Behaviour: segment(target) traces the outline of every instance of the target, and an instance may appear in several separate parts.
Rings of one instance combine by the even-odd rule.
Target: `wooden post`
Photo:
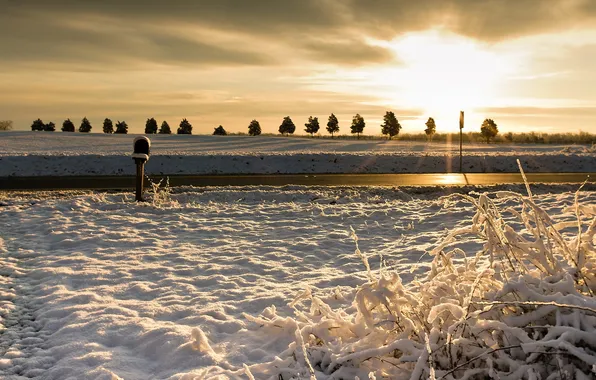
[[[136,195],[135,200],[138,202],[142,202],[144,201],[143,197],[144,175],[144,160],[140,159],[135,159],[136,167]]]
[[[462,147],[462,138],[464,123],[464,111],[460,111],[460,118],[459,122],[460,130],[460,157],[459,168],[459,172],[462,173],[462,154],[463,156]]]

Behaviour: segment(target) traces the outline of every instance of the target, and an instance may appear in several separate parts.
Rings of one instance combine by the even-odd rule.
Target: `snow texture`
[[[594,299],[585,295],[588,287],[594,290],[595,191],[583,191],[576,194],[549,188],[534,187],[532,200],[510,192],[448,196],[453,190],[436,188],[411,192],[387,188],[311,188],[291,186],[281,188],[265,187],[183,189],[171,193],[163,189],[147,204],[134,204],[132,194],[88,192],[40,193],[0,193],[0,337],[0,379],[299,379],[467,378],[490,376],[494,378],[558,378],[557,365],[572,378],[593,378],[594,358]],[[527,268],[512,274],[502,256],[506,249]],[[479,358],[448,375],[448,370],[482,354]],[[551,240],[544,240],[544,231],[552,231]],[[506,238],[510,245],[499,245],[497,240]],[[577,272],[573,259],[582,266]],[[558,307],[556,303],[579,308]]]
[[[429,143],[376,140],[341,140],[260,136],[225,136],[152,135],[152,156],[146,166],[147,174],[163,175],[184,174],[267,174],[330,173],[440,173],[459,171],[459,144]],[[0,178],[6,176],[134,175],[135,169],[131,159],[133,135],[80,134],[20,132],[2,132],[0,136]],[[462,170],[469,173],[490,172],[518,172],[516,159],[520,159],[527,172],[592,172],[596,170],[596,152],[590,146],[465,144]]]

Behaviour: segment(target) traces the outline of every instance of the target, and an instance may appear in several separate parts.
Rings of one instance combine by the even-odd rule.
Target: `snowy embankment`
[[[596,291],[596,191],[567,192],[551,193],[564,187],[533,187],[546,190],[530,199],[508,191],[465,197],[427,188],[414,193],[385,188],[308,188],[284,187],[211,188],[153,195],[154,203],[135,204],[130,194],[111,193],[33,194],[0,198],[0,378],[84,379],[290,379],[389,378],[394,379],[492,377],[503,379],[593,378],[596,374],[596,301],[589,293]],[[519,191],[521,186],[499,187]]]
[[[220,174],[292,174],[321,173],[435,173],[454,172],[459,170],[458,144],[425,143],[377,140],[338,140],[299,138],[232,136],[170,136],[156,135],[152,137],[152,156],[146,167],[147,174],[161,175]],[[118,135],[13,132],[0,133],[0,176],[135,175],[134,166],[130,156],[133,136]],[[518,172],[516,158],[520,160],[528,172],[596,172],[596,153],[592,147],[582,146],[569,147],[546,145],[494,145],[464,144],[463,171],[471,173],[494,172]]]
[[[459,171],[459,157],[442,155],[394,154],[317,153],[307,154],[298,153],[290,154],[204,155],[182,156],[159,155],[155,153],[145,167],[146,173],[150,175],[247,174],[312,174],[335,173],[450,173]],[[129,156],[115,156],[83,155],[79,156],[18,156],[0,157],[0,176],[61,176],[84,175],[135,175],[135,166]],[[481,155],[466,155],[463,159],[463,171],[469,173],[515,173],[517,166],[516,159],[520,160],[528,172],[596,172],[596,157],[592,154],[556,154],[542,155],[508,154],[491,156]]]

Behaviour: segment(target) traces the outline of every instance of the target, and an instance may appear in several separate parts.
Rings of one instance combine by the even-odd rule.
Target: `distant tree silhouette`
[[[401,126],[397,119],[395,115],[392,111],[387,111],[384,117],[384,121],[382,125],[381,124],[382,130],[382,135],[388,135],[390,140],[394,136],[398,135],[401,129]]]
[[[38,118],[38,119],[33,122],[31,126],[31,130],[34,131],[43,131],[45,127],[45,125],[42,120]]]
[[[75,132],[75,126],[73,122],[69,119],[65,119],[62,125],[62,131],[65,132]]]
[[[486,139],[487,143],[490,143],[490,139],[495,138],[498,133],[497,124],[491,119],[485,119],[481,126],[481,132],[482,136]]]
[[[314,117],[310,116],[307,123],[305,125],[305,130],[306,132],[311,134],[311,137],[313,137],[315,133],[319,132],[320,127],[318,119],[318,117]]]
[[[362,133],[365,127],[365,123],[364,119],[360,114],[356,114],[353,118],[351,126],[351,132],[352,134],[356,133],[357,135],[358,140],[361,133]]]
[[[326,130],[331,134],[332,138],[333,138],[334,133],[340,132],[339,131],[339,123],[337,117],[332,113],[329,117]]]
[[[436,125],[434,119],[431,117],[429,117],[427,122],[424,124],[428,127],[425,129],[425,133],[428,137],[429,141],[433,141],[432,140],[433,135],[436,133]]]
[[[293,122],[289,116],[285,116],[282,122],[282,123],[279,128],[279,132],[283,135],[293,134],[295,132],[295,128],[296,128]]]
[[[158,133],[161,134],[171,134],[171,130],[169,124],[166,122],[168,121],[163,121],[160,128]]]
[[[103,124],[103,133],[107,134],[111,134],[114,133],[114,128],[113,123],[110,118],[105,118]]]
[[[227,133],[223,127],[224,126],[219,125],[216,129],[215,127],[214,130],[213,135],[226,136],[227,134]]]
[[[55,127],[55,123],[51,122],[50,122],[46,124],[45,123],[43,131],[44,130],[45,131],[54,132],[56,128]]]
[[[153,118],[149,118],[151,119],[147,119],[147,120],[145,128],[145,134],[155,134],[158,132],[158,128],[157,121]]]
[[[248,134],[251,136],[257,136],[261,134],[261,130],[260,123],[255,119],[253,119],[250,123],[248,127]]]
[[[92,127],[89,121],[86,117],[84,117],[79,128],[79,132],[87,133],[91,132]]]
[[[127,134],[128,132],[128,126],[126,122],[124,121],[118,121],[115,126],[116,126],[115,134]]]
[[[5,131],[12,130],[13,126],[13,121],[11,120],[1,120],[0,123],[0,131]]]
[[[179,127],[177,131],[177,134],[192,134],[192,126],[185,117],[180,123]]]

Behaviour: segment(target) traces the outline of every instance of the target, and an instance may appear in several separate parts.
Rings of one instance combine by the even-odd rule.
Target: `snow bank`
[[[447,376],[458,378],[478,371],[484,374],[492,367],[503,379],[506,368],[518,368],[511,378],[530,378],[541,362],[552,372],[578,370],[591,377],[586,361],[593,355],[590,312],[594,299],[586,296],[582,276],[592,285],[596,191],[581,191],[577,209],[574,194],[558,191],[572,186],[540,186],[532,201],[504,190],[520,190],[520,186],[499,186],[504,193],[441,198],[449,189],[425,188],[413,193],[395,189],[275,187],[209,188],[160,193],[153,204],[134,204],[132,194],[85,192],[0,194],[0,261],[0,378],[71,379],[251,379],[286,379],[313,371],[318,379],[368,377],[371,370],[377,378],[409,378],[413,372],[428,378],[432,367],[437,378],[474,356],[484,355]],[[577,271],[568,258],[575,258],[579,241],[585,270]],[[505,252],[513,259],[517,271],[511,272]],[[555,260],[535,261],[550,251]],[[577,210],[581,216],[582,235],[578,236]],[[356,234],[360,256],[354,252]],[[499,244],[503,232],[508,244]]]
[[[459,157],[436,154],[355,154],[351,153],[275,154],[253,154],[201,155],[183,156],[157,155],[155,152],[146,166],[146,173],[151,175],[232,174],[307,174],[338,173],[445,173],[459,171]],[[94,175],[135,175],[135,167],[129,156],[90,155],[70,156],[30,156],[0,156],[0,177],[13,176],[49,176]],[[517,172],[516,159],[520,159],[529,172],[592,172],[596,170],[596,154],[558,154],[538,155],[516,154],[487,155],[466,155],[463,159],[463,171],[470,173]]]
[[[146,167],[146,173],[157,175],[190,174],[274,174],[341,173],[441,173],[459,170],[458,147],[454,144],[437,144],[378,140],[370,141],[267,137],[229,136],[158,136],[152,136],[152,156]],[[130,157],[133,136],[66,134],[8,132],[0,135],[0,177],[13,176],[68,175],[134,175],[134,166]],[[596,153],[584,147],[571,148],[562,146],[538,145],[466,145],[463,161],[463,170],[471,173],[494,172],[517,172],[516,159],[520,159],[528,172],[593,172],[596,168]]]
[[[258,136],[159,135],[148,135],[152,142],[152,149],[159,155],[196,155],[280,153],[386,153],[394,154],[413,153],[459,153],[459,145],[458,141],[443,143],[416,142],[380,139],[370,140],[309,138],[305,137]],[[54,133],[23,131],[0,131],[0,156],[24,155],[82,155],[86,154],[105,155],[127,155],[131,153],[133,139],[138,135],[105,134],[99,133]],[[464,144],[464,151],[473,154],[524,153],[545,154],[552,153],[593,153],[593,147],[586,145],[524,144]]]
[[[535,201],[531,193],[527,198],[515,193],[501,192],[497,197],[516,200],[520,206],[501,209],[486,193],[476,198],[460,194],[444,198],[445,203],[465,201],[474,205],[476,212],[470,225],[451,231],[447,237],[429,252],[434,258],[429,273],[405,287],[398,272],[380,269],[377,274],[368,269],[368,260],[356,246],[356,254],[363,260],[370,280],[358,287],[351,303],[335,308],[308,289],[297,296],[289,305],[294,308],[294,317],[287,317],[271,308],[258,317],[246,316],[262,334],[286,336],[287,345],[273,361],[235,370],[216,368],[215,373],[238,375],[248,370],[258,379],[337,379],[341,378],[442,379],[492,378],[499,379],[593,379],[596,375],[596,214],[594,204],[580,204],[576,194],[575,203],[562,211],[575,218],[556,223]],[[482,249],[474,253],[450,246],[469,234],[483,241]],[[504,214],[514,218],[508,222]]]

